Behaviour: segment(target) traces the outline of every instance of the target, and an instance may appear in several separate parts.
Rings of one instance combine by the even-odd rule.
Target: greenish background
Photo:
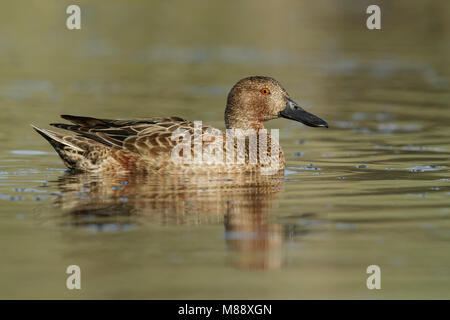
[[[134,1],[19,1],[5,0],[0,7],[0,299],[106,299],[251,299],[349,299],[450,298],[450,235],[449,112],[450,6],[449,1],[330,1],[208,1],[204,0]],[[238,79],[250,75],[271,75],[280,81],[295,100],[330,123],[330,130],[311,128],[285,120],[270,121],[268,128],[280,128],[280,140],[288,162],[284,177],[255,181],[188,177],[184,179],[122,177],[115,179],[70,176],[48,143],[30,128],[29,123],[45,127],[63,114],[124,118],[174,115],[224,128],[223,115],[227,92]],[[365,27],[366,9],[369,4],[379,4],[382,11],[382,30],[372,32]],[[67,265],[78,264],[82,271],[82,289],[70,291],[65,287]],[[66,30],[66,9],[71,3],[81,6],[82,30]],[[366,289],[366,267],[373,264],[381,266],[382,290]]]

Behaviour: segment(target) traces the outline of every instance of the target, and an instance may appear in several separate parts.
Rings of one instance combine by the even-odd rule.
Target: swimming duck
[[[240,163],[223,161],[214,163],[173,161],[173,150],[182,143],[182,139],[174,139],[174,133],[182,131],[194,135],[199,133],[203,144],[201,148],[206,148],[215,142],[225,144],[226,136],[223,132],[218,136],[207,135],[207,132],[218,132],[215,128],[207,126],[197,128],[194,122],[177,117],[167,117],[121,120],[115,120],[69,115],[60,116],[73,124],[53,123],[49,125],[74,132],[76,134],[64,134],[32,126],[35,130],[50,142],[68,168],[73,171],[90,172],[163,172],[167,173],[211,171],[218,172],[254,172],[267,164],[249,161],[249,145],[245,144],[245,160]],[[296,103],[278,81],[270,77],[262,76],[252,76],[240,80],[234,85],[228,95],[225,113],[225,124],[227,129],[254,130],[261,133],[264,128],[263,122],[281,117],[297,121],[312,127],[328,127],[327,122],[319,117],[307,112]],[[284,156],[276,141],[267,135],[267,152],[270,157],[273,150],[278,150],[279,158],[277,169],[283,169],[285,165]],[[184,156],[195,151],[194,143],[190,141],[188,150],[180,149],[179,155]],[[233,149],[237,148],[233,142]]]

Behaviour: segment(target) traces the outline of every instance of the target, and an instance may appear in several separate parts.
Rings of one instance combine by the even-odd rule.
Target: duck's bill
[[[326,121],[319,117],[306,111],[302,108],[293,100],[288,100],[285,109],[278,113],[282,117],[300,122],[308,126],[315,127],[324,127],[328,128],[328,124]]]

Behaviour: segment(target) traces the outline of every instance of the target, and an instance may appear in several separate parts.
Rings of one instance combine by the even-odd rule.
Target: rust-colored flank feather
[[[173,148],[182,140],[172,138],[174,132],[179,129],[186,130],[194,137],[194,122],[177,117],[167,117],[121,120],[100,119],[89,117],[66,115],[60,116],[72,123],[51,123],[52,126],[73,132],[65,134],[32,126],[35,130],[45,138],[55,149],[67,167],[73,171],[90,172],[146,172],[151,173],[162,172],[167,173],[208,171],[213,172],[250,172],[258,170],[264,164],[248,162],[248,145],[246,149],[247,154],[244,163],[195,163],[174,162],[171,156]],[[297,119],[290,114],[285,115],[287,106],[293,103],[286,91],[274,78],[255,76],[240,80],[229,92],[225,114],[225,124],[228,129],[257,130],[264,128],[263,122],[280,116],[299,121],[311,126],[327,126],[323,119],[323,124],[315,123],[306,123],[313,121]],[[206,148],[213,141],[205,135],[206,130],[216,129],[206,126],[202,126],[202,148]],[[280,147],[279,169],[284,169],[284,158]],[[268,140],[268,152],[270,157],[270,137],[269,133]],[[312,115],[300,108],[308,117]],[[222,133],[224,144],[226,140],[225,133]],[[192,138],[191,152],[194,147]]]

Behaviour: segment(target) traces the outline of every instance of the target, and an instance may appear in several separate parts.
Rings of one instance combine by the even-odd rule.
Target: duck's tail
[[[66,166],[70,169],[76,169],[77,164],[80,160],[80,159],[85,157],[88,150],[88,146],[87,139],[83,137],[72,135],[64,135],[50,130],[39,128],[33,125],[31,125],[34,129],[50,143],[59,155],[63,161]]]

